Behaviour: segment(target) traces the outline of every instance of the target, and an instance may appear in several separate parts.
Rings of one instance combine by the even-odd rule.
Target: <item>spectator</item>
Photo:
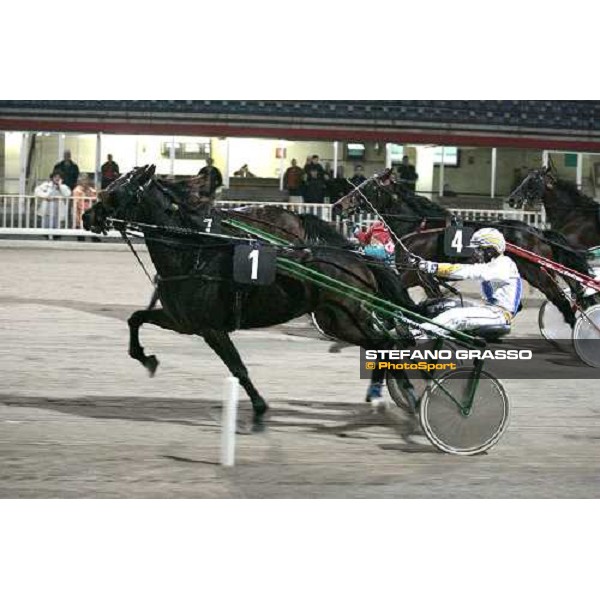
[[[43,182],[35,188],[34,193],[36,197],[41,199],[38,203],[37,217],[39,217],[38,222],[38,227],[55,229],[59,227],[64,227],[68,213],[67,200],[71,195],[71,190],[63,182],[61,172],[53,172],[49,177],[48,181]]]
[[[354,170],[354,174],[349,180],[353,185],[353,186],[357,187],[367,179],[364,175],[363,171],[363,167],[360,165],[356,165]]]
[[[93,201],[96,197],[96,190],[91,184],[90,176],[86,173],[81,173],[77,184],[73,191],[73,195],[75,206],[75,220],[74,227],[79,229],[82,228],[82,218],[83,212],[91,207]]]
[[[403,184],[407,187],[414,192],[416,188],[416,183],[418,176],[414,166],[410,164],[409,157],[405,155],[403,157],[401,165],[398,168],[399,182]]]
[[[244,164],[239,170],[233,173],[233,176],[238,177],[255,177],[255,175],[251,172],[250,172],[247,164]]]
[[[208,182],[208,193],[209,197],[214,199],[217,189],[223,185],[223,181],[221,173],[216,166],[215,168],[213,159],[209,157],[206,160],[207,165],[199,170],[198,175],[205,177]]]
[[[283,180],[284,188],[289,192],[289,202],[303,202],[302,193],[302,189],[304,170],[297,165],[296,159],[292,159],[291,166],[285,171]]]
[[[107,187],[120,176],[119,166],[113,159],[112,153],[107,155],[107,160],[101,167],[101,189],[105,189]]]
[[[313,155],[310,162],[305,168],[305,172],[304,176],[305,180],[304,197],[304,201],[315,203],[323,203],[325,194],[327,177],[322,165],[320,164],[318,155]]]
[[[71,150],[64,150],[64,159],[54,166],[53,172],[59,172],[65,185],[72,191],[77,184],[79,173],[79,167],[71,158]]]

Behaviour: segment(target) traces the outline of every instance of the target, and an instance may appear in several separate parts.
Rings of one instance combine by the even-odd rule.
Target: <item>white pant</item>
[[[505,325],[510,323],[507,317],[507,312],[498,306],[486,305],[478,305],[474,306],[469,306],[452,308],[442,313],[433,319],[434,322],[453,330],[464,330],[473,329],[482,325]]]

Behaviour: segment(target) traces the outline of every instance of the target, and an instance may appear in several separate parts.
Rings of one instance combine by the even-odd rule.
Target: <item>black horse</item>
[[[428,199],[417,195],[400,184],[395,184],[389,175],[385,174],[373,181],[374,186],[364,186],[363,195],[355,191],[336,203],[344,214],[359,210],[369,210],[369,204],[381,215],[411,253],[433,261],[457,261],[446,255],[444,248],[445,229],[451,222],[452,216],[449,211]],[[463,225],[477,229],[484,227],[493,227],[501,231],[508,242],[553,260],[587,275],[593,274],[584,254],[572,247],[563,236],[555,232],[545,232],[518,220],[503,220],[492,222],[467,220]],[[575,311],[553,275],[531,262],[517,256],[513,256],[522,277],[547,297],[562,313],[567,323],[574,325]],[[422,286],[429,295],[439,295],[439,289],[431,280],[415,270],[405,270],[400,277],[404,288]],[[569,282],[574,294],[581,296],[581,286],[574,282]],[[402,252],[397,252],[398,258],[402,261]]]
[[[105,232],[112,226],[125,231],[126,224],[134,224],[142,232],[158,277],[158,291],[162,308],[136,311],[129,319],[130,337],[129,354],[154,374],[158,364],[156,357],[146,355],[139,339],[139,329],[146,322],[178,333],[201,335],[240,382],[251,400],[256,421],[260,423],[268,405],[254,386],[229,334],[236,329],[262,328],[282,323],[308,313],[314,313],[325,330],[338,339],[367,348],[392,348],[396,343],[361,302],[277,271],[274,282],[264,286],[235,283],[233,275],[233,259],[236,243],[248,244],[246,240],[205,233],[207,220],[223,216],[201,192],[202,182],[195,178],[181,184],[167,183],[154,177],[154,166],[137,168],[114,182],[100,194],[100,201],[84,214],[84,227],[97,233]],[[344,283],[414,310],[414,305],[392,271],[370,263],[355,253],[337,247],[292,245],[278,250],[285,257]],[[242,238],[242,233],[229,223],[224,225],[225,232]],[[384,373],[373,373],[374,381],[381,381]],[[252,222],[261,221],[266,215],[261,212]],[[250,209],[235,214],[250,214]],[[224,216],[231,217],[231,211]]]
[[[600,205],[593,199],[583,194],[573,182],[558,178],[555,172],[549,166],[531,171],[509,197],[509,205],[517,209],[524,208],[538,201],[543,202],[547,219],[551,226],[552,230],[560,233],[576,248],[583,250],[600,245]]]

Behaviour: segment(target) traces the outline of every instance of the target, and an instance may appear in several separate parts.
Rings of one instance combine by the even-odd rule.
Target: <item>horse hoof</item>
[[[266,426],[263,420],[261,419],[255,419],[252,424],[252,425],[251,429],[252,433],[261,433],[265,431],[266,430]]]
[[[264,417],[265,413],[269,410],[269,406],[264,402],[254,407],[254,412],[252,424],[252,432],[256,433],[259,432],[263,432],[265,429]]]
[[[154,376],[156,371],[159,364],[159,362],[155,355],[150,355],[147,359],[145,363],[145,366],[148,370],[150,378]]]

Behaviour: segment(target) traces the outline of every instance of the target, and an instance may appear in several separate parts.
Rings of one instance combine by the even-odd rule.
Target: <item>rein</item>
[[[195,231],[196,230],[134,222],[130,222],[112,218],[108,220],[113,224],[119,224],[121,227],[116,228],[119,232],[138,262],[153,288],[157,287],[156,279],[151,276],[146,267],[132,243],[130,238],[127,233],[128,228],[132,232],[140,232],[144,235],[144,230],[162,231],[168,233],[173,233],[181,235],[196,235],[227,239],[227,243],[215,245],[210,247],[230,246],[230,240],[237,240],[248,241],[248,238],[240,238],[218,234]],[[196,277],[207,279],[215,279],[196,273],[191,273],[186,275],[176,276],[165,278],[160,278],[160,281],[166,281]],[[174,242],[152,238],[147,238],[162,243],[181,246],[191,246],[197,248],[197,245],[187,244],[179,242]]]
[[[127,244],[137,260],[149,281],[152,286],[156,287],[155,281],[153,279],[150,275],[144,264],[127,235],[126,230],[120,228],[120,234]]]

